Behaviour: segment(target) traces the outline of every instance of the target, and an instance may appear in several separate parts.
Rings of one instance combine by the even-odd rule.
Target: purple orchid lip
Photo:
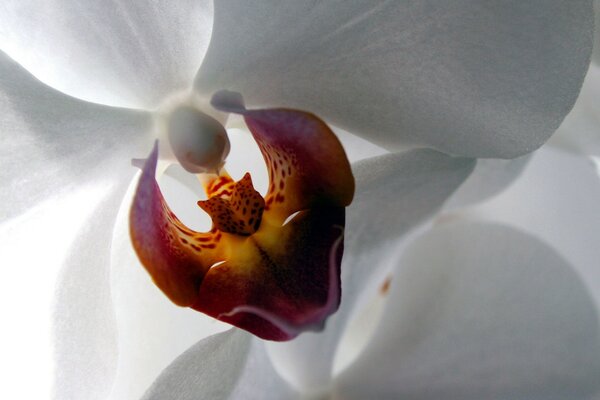
[[[133,244],[138,256],[158,287],[176,304],[189,307],[246,330],[264,339],[279,341],[289,340],[306,330],[321,330],[328,316],[336,311],[340,302],[340,269],[343,252],[343,233],[345,222],[345,207],[350,204],[354,193],[354,182],[349,163],[339,141],[323,121],[308,112],[285,109],[246,110],[241,101],[234,107],[220,107],[226,111],[242,114],[263,155],[269,171],[269,189],[264,199],[255,191],[249,173],[236,183],[224,171],[210,178],[205,187],[209,200],[199,202],[199,206],[213,218],[213,227],[208,233],[195,232],[184,225],[168,207],[154,178],[158,153],[156,145],[144,166],[130,214],[130,231]]]

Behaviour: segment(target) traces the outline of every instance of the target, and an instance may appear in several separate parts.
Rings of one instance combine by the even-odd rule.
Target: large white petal
[[[398,239],[426,221],[442,206],[444,202],[472,171],[474,160],[450,157],[431,150],[413,150],[405,153],[385,155],[362,161],[353,165],[357,188],[355,199],[347,211],[347,222],[345,234],[345,249],[342,266],[342,300],[340,309],[328,320],[325,331],[321,333],[304,333],[292,342],[284,343],[268,343],[268,349],[275,365],[285,378],[298,388],[303,388],[315,392],[326,390],[330,382],[337,346],[353,311],[361,300],[369,298],[378,287],[391,267],[390,263],[401,250],[402,243]]]
[[[54,88],[85,100],[116,106],[137,107],[153,107],[170,92],[189,87],[205,53],[212,28],[212,0],[181,0],[176,2],[165,0],[137,1],[109,0],[83,2],[76,0],[39,1],[35,0],[3,1],[0,7],[0,47],[37,77]]]
[[[53,399],[76,399],[104,400],[110,392],[116,373],[118,352],[116,325],[110,293],[109,269],[112,234],[117,213],[128,184],[125,180],[111,186],[107,195],[97,200],[98,206],[86,220],[80,221],[81,227],[65,237],[57,247],[65,247],[69,236],[76,239],[70,244],[69,251],[62,264],[56,287],[53,315],[53,326],[55,367]],[[50,231],[48,235],[63,236],[62,231],[52,232],[57,227],[47,227]]]
[[[0,194],[0,220],[15,216],[47,198],[67,193],[82,184],[106,177],[115,181],[129,177],[135,172],[130,165],[130,158],[144,155],[151,144],[149,114],[97,105],[73,99],[42,84],[0,51],[0,124],[2,131],[0,138],[0,180],[2,187]]]
[[[385,316],[373,340],[360,359],[339,379],[340,398],[349,399],[377,398],[382,399],[488,399],[571,400],[588,398],[600,385],[600,338],[597,312],[591,298],[579,278],[561,256],[536,238],[512,228],[474,223],[458,223],[439,227],[418,240],[401,259],[392,286]]]
[[[532,159],[522,175],[509,189],[486,203],[466,212],[467,216],[495,221],[514,226],[531,233],[549,243],[563,255],[583,277],[585,283],[591,291],[598,305],[600,306],[600,248],[597,244],[600,237],[600,176],[596,165],[589,158],[577,156],[545,147],[533,155]]]
[[[78,234],[97,214],[102,216],[102,203],[112,196],[114,185],[108,180],[95,180],[38,204],[19,216],[3,222],[0,226],[0,262],[3,272],[3,278],[0,287],[1,296],[0,311],[4,319],[3,328],[0,334],[0,350],[3,360],[0,369],[5,378],[0,386],[0,398],[17,398],[40,399],[51,398],[51,391],[60,399],[82,398],[97,399],[94,395],[88,396],[89,384],[100,385],[93,390],[101,393],[107,390],[103,385],[110,385],[114,367],[114,347],[99,348],[111,343],[110,330],[101,326],[89,337],[81,339],[88,340],[88,348],[81,348],[82,340],[72,342],[58,337],[58,347],[51,328],[67,320],[79,327],[82,322],[72,318],[79,316],[77,308],[88,310],[91,304],[96,304],[95,297],[102,299],[106,291],[106,284],[101,279],[86,296],[71,304],[72,310],[68,315],[56,315],[54,308],[56,286],[65,261],[74,246],[76,250],[91,253],[96,242],[88,242],[85,250],[75,244]],[[71,360],[79,362],[80,373],[73,372]],[[53,361],[56,350],[58,354],[58,365]],[[53,381],[54,376],[61,376],[61,382]],[[102,272],[92,272],[93,277],[99,276]],[[107,333],[108,337],[103,338],[98,336]],[[87,265],[79,265],[83,271]],[[69,342],[74,347],[66,348]]]
[[[241,92],[249,105],[287,106],[313,111],[330,122],[392,150],[406,144],[431,147],[453,154],[478,157],[514,157],[533,150],[546,141],[573,105],[589,62],[592,47],[593,13],[591,0],[484,1],[466,0],[446,2],[417,0],[380,2],[305,2],[292,0],[255,3],[240,0],[215,2],[215,22],[210,46],[196,80],[196,87],[206,94],[223,88]]]
[[[17,276],[7,280],[11,285],[36,294],[32,297],[39,308],[31,310],[28,302],[11,302],[16,313],[29,316],[32,321],[48,321],[44,325],[29,329],[41,336],[39,343],[46,343],[52,332],[52,349],[55,357],[54,394],[58,399],[101,398],[109,391],[116,367],[115,327],[109,295],[108,259],[113,223],[121,200],[134,172],[129,158],[144,154],[149,146],[150,120],[148,114],[87,103],[74,99],[44,85],[4,54],[0,53],[0,122],[2,129],[0,140],[0,204],[0,217],[6,237],[2,239],[2,245],[7,247],[2,265],[8,265]],[[33,278],[40,288],[28,287]],[[44,380],[52,380],[52,374],[46,373]],[[42,388],[43,384],[28,389]]]

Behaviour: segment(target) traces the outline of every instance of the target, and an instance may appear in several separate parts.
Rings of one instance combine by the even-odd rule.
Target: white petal
[[[105,178],[109,182],[130,177],[134,171],[130,164],[130,158],[145,155],[151,145],[150,134],[150,117],[144,113],[96,105],[73,99],[43,85],[14,62],[0,52],[0,124],[2,131],[0,138],[0,178],[3,188],[0,192],[0,220],[18,215],[34,205],[50,197],[67,193],[82,184]]]
[[[478,159],[475,168],[473,172],[448,201],[445,206],[446,210],[462,207],[471,204],[479,203],[500,193],[512,184],[520,175],[526,166],[531,156],[527,155],[518,158],[509,160],[493,159]]]
[[[418,0],[365,3],[327,1],[315,3],[290,0],[259,4],[238,0],[215,3],[215,23],[210,46],[196,80],[196,87],[204,94],[227,88],[242,93],[249,105],[288,106],[312,111],[332,123],[389,149],[404,145],[428,146],[452,154],[480,157],[514,157],[532,151],[546,141],[573,105],[589,62],[593,32],[593,10],[589,1],[536,0],[524,2],[516,0],[428,2]]]
[[[165,369],[143,396],[143,400],[188,400],[205,399],[218,400],[227,399],[234,388],[242,372],[247,360],[251,345],[251,335],[235,328],[228,331],[205,338],[187,350]],[[139,397],[121,397],[133,399]]]
[[[5,1],[0,8],[0,47],[42,81],[61,91],[86,100],[115,106],[138,107],[153,107],[169,93],[189,87],[207,48],[212,28],[212,2],[208,0],[185,0],[174,2],[166,0],[136,1],[105,0],[82,3],[76,0],[59,0],[48,2],[32,0]]]
[[[341,129],[331,126],[343,146],[349,161],[352,163],[365,159],[389,153],[386,150],[360,137]]]
[[[579,154],[593,155],[600,156],[600,100],[600,65],[591,64],[583,84],[581,92],[577,101],[573,109],[565,119],[549,143],[553,145],[570,151]]]
[[[300,394],[288,385],[279,375],[273,367],[265,349],[265,342],[255,338],[252,342],[252,346],[242,374],[239,378],[236,386],[229,398],[233,400],[291,400],[300,398]],[[307,400],[306,396],[301,398]]]
[[[342,399],[382,398],[441,399],[490,399],[571,400],[588,398],[600,385],[597,379],[600,369],[600,338],[597,312],[587,291],[567,262],[549,247],[533,237],[511,228],[495,225],[458,223],[440,227],[430,232],[410,247],[398,265],[398,271],[394,278],[385,316],[371,344],[356,363],[340,378],[339,389]]]
[[[53,327],[55,366],[54,399],[75,399],[105,400],[110,391],[117,369],[117,334],[114,310],[110,294],[109,266],[110,262],[110,249],[115,220],[128,183],[125,179],[118,184],[113,185],[92,215],[82,222],[82,228],[73,232],[74,241],[70,245],[68,255],[62,264],[56,287],[53,315]],[[51,229],[48,236],[59,234]],[[47,268],[46,264],[39,267]]]
[[[114,349],[110,347],[110,329],[102,326],[92,336],[72,342],[73,348],[66,348],[67,341],[55,336],[70,330],[62,324],[67,320],[76,325],[73,329],[77,331],[82,322],[77,320],[79,307],[85,310],[106,294],[106,285],[100,280],[87,297],[81,298],[73,304],[69,314],[65,315],[54,309],[56,291],[65,260],[75,251],[91,254],[96,243],[90,241],[83,250],[75,242],[80,232],[98,215],[103,216],[101,204],[111,197],[114,192],[110,181],[96,180],[42,202],[16,218],[4,222],[0,226],[0,264],[3,268],[3,277],[0,287],[3,300],[0,304],[0,311],[4,320],[0,343],[0,349],[3,359],[3,373],[11,377],[0,384],[0,398],[16,398],[43,399],[50,398],[52,390],[55,398],[66,399],[79,398],[96,399],[109,389],[114,369]],[[73,371],[73,362],[79,362],[80,373]],[[88,348],[81,348],[82,340],[88,340]],[[92,277],[101,276],[102,272],[92,272]],[[87,270],[87,265],[80,265],[82,270]],[[100,338],[100,334],[108,334],[107,338]],[[58,364],[53,361],[56,351]],[[53,382],[54,377],[62,380]],[[97,321],[105,322],[101,317]]]
[[[268,349],[274,363],[283,376],[297,388],[307,388],[313,391],[325,390],[329,384],[338,342],[355,307],[363,298],[367,298],[376,290],[388,271],[393,258],[402,249],[399,239],[430,218],[459,185],[464,181],[473,168],[474,160],[450,157],[431,150],[414,150],[400,154],[390,154],[363,161],[353,165],[357,188],[355,199],[347,211],[347,222],[345,234],[345,249],[342,266],[342,300],[340,309],[328,320],[325,331],[319,334],[305,333],[290,343],[268,343]]]
[[[600,0],[594,0],[595,24],[594,52],[593,53],[593,61],[596,65],[600,66],[600,29],[597,27],[600,27]]]
[[[590,159],[573,155],[544,147],[533,155],[532,159],[522,175],[508,190],[486,203],[466,213],[467,216],[486,219],[511,225],[530,233],[549,243],[563,255],[581,275],[600,307],[600,248],[597,244],[600,237],[600,178],[597,167]]]
[[[28,329],[51,339],[55,358],[54,396],[61,399],[104,398],[108,391],[116,369],[115,327],[109,295],[108,276],[108,259],[113,223],[125,190],[135,171],[130,164],[130,158],[144,154],[151,144],[148,136],[150,119],[147,114],[91,104],[71,98],[42,84],[5,55],[0,52],[0,124],[2,131],[0,138],[0,204],[0,216],[3,228],[12,233],[1,241],[9,250],[2,254],[8,258],[1,265],[9,265],[17,277],[6,280],[14,287],[27,288],[34,279],[41,288],[30,287],[39,310],[30,310],[31,304],[18,302],[13,308],[35,321],[48,320],[45,326]],[[44,380],[52,379],[52,374],[46,373]],[[27,389],[34,390],[45,385],[41,384]],[[48,396],[26,396],[32,398],[44,398]],[[27,379],[39,380],[34,374]],[[44,358],[39,351],[39,360]]]
[[[111,251],[111,287],[117,322],[119,358],[116,379],[109,399],[139,399],[164,368],[187,349],[199,340],[212,334],[226,330],[229,326],[205,315],[188,308],[177,307],[165,296],[152,281],[149,275],[139,261],[132,247],[129,232],[128,216],[132,198],[138,182],[135,178],[130,186],[128,193],[122,202],[113,236]],[[161,180],[166,199],[174,205],[174,211],[187,210],[187,203],[196,201],[196,196],[173,179]],[[183,220],[195,220],[189,215],[182,214]],[[172,202],[176,197],[189,199],[186,201]],[[200,210],[196,210],[196,215],[200,217],[204,215]],[[207,222],[196,219],[197,223]]]

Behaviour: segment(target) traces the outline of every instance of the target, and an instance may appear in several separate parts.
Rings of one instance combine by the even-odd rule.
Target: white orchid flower
[[[600,361],[596,287],[576,274],[590,278],[596,250],[576,238],[598,234],[600,223],[590,219],[598,192],[596,171],[578,157],[544,149],[530,160],[477,162],[473,158],[515,158],[537,149],[552,135],[576,100],[590,58],[593,14],[591,1],[459,1],[446,4],[412,1],[371,3],[202,1],[98,2],[87,4],[59,0],[10,2],[0,7],[0,104],[2,108],[3,211],[0,238],[2,264],[10,266],[3,292],[8,296],[2,311],[16,321],[4,341],[15,375],[3,391],[33,399],[51,392],[55,398],[122,399],[247,398],[335,397],[344,398],[588,398],[596,392]],[[288,343],[266,343],[236,328],[204,338],[227,327],[190,310],[177,308],[153,286],[134,254],[128,235],[127,217],[137,181],[128,160],[146,156],[163,122],[184,106],[225,121],[209,104],[212,94],[224,89],[242,93],[249,108],[287,107],[312,112],[336,127],[351,161],[378,155],[352,164],[357,187],[353,204],[348,208],[342,275],[342,304],[321,333],[306,332]],[[186,207],[197,200],[180,169],[159,170],[161,188],[169,204],[184,221],[191,220]],[[232,144],[226,167],[231,171],[252,169],[259,150],[242,131],[229,131]],[[533,210],[523,199],[555,201],[562,214],[543,204]],[[383,314],[364,330],[365,307]],[[560,179],[570,197],[556,196],[550,178]],[[580,203],[572,203],[578,192],[594,188]],[[523,168],[519,181],[498,195]],[[567,241],[556,228],[568,226]],[[229,118],[229,127],[241,128],[237,119]],[[52,338],[38,336],[53,326]],[[569,180],[568,167],[582,180]]]

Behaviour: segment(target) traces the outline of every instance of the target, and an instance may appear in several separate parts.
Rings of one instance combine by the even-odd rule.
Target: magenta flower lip
[[[345,207],[351,203],[354,192],[354,180],[348,160],[338,139],[322,120],[310,113],[288,109],[247,110],[242,106],[230,111],[241,113],[260,149],[268,168],[270,184],[264,199],[254,188],[249,173],[236,183],[225,171],[212,177],[204,186],[209,200],[197,202],[199,206],[211,216],[214,225],[209,232],[195,232],[184,225],[167,206],[155,178],[158,149],[156,145],[144,166],[130,214],[130,231],[133,245],[142,263],[158,287],[177,305],[189,307],[248,331],[266,340],[284,341],[292,339],[303,331],[323,329],[326,318],[337,310],[340,300],[340,269],[343,252],[343,234],[345,222]]]

